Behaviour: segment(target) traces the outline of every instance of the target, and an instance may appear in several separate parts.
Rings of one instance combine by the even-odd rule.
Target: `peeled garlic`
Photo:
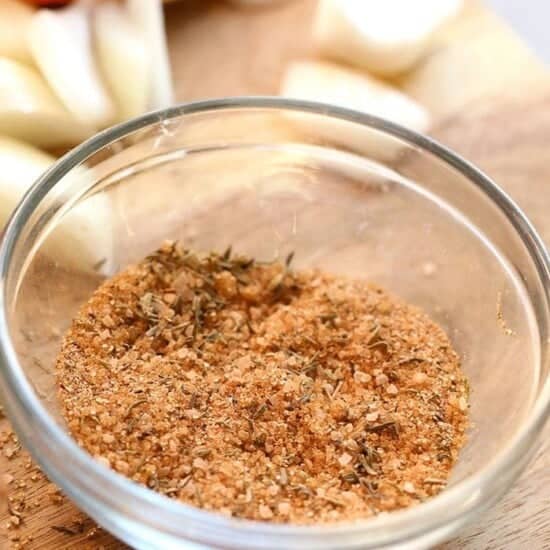
[[[33,147],[6,136],[0,136],[0,228],[4,225],[14,208],[28,188],[53,163],[55,159],[49,155]]]
[[[84,200],[70,209],[60,222],[47,237],[44,244],[44,251],[51,260],[64,267],[85,272],[95,272],[110,276],[115,272],[114,261],[114,245],[113,212],[111,199],[106,193],[100,193]],[[68,175],[61,181],[60,190],[69,189],[67,196],[72,196],[77,188],[87,187],[94,175],[89,169],[82,168]]]
[[[397,123],[418,131],[425,131],[429,124],[429,115],[425,109],[396,89],[367,75],[334,64],[322,62],[299,61],[291,64],[288,68],[283,80],[281,91],[282,96],[323,102],[375,115]]]
[[[383,117],[418,131],[424,131],[429,125],[429,115],[424,109],[397,90],[363,74],[330,63],[312,62],[294,62],[288,69],[282,84],[281,94],[292,98],[323,102]],[[318,140],[322,138],[323,142],[332,143],[353,151],[365,159],[390,163],[399,158],[403,148],[402,142],[388,134],[368,125],[356,124],[340,118],[298,113],[293,112],[286,116],[294,128],[308,139]],[[349,163],[347,169],[350,177],[355,177],[356,171],[353,163]],[[376,170],[381,175],[384,170],[379,166]],[[361,177],[361,169],[356,176]]]
[[[17,0],[0,0],[0,56],[4,56],[21,62],[32,63],[32,59],[27,45],[26,36],[28,25],[33,15],[34,11],[28,4]]]
[[[429,45],[430,39],[436,30],[447,20],[458,13],[464,0],[320,0],[314,21],[314,38],[322,52],[330,56],[361,66],[374,73],[386,76],[394,75],[410,69],[420,58]]]
[[[94,32],[95,46],[101,71],[117,105],[117,122],[139,115],[147,110],[151,68],[150,63],[150,56],[145,42],[137,27],[131,20],[127,9],[119,3],[111,0],[98,3],[94,10]]]
[[[63,266],[84,271],[100,271],[107,274],[111,268],[112,252],[112,226],[111,205],[107,196],[99,194],[91,197],[72,209],[46,239],[43,250],[50,259]],[[5,136],[0,136],[0,221],[0,228],[4,225],[21,198],[28,189],[55,161],[53,157],[29,145]],[[66,176],[60,183],[60,192],[76,184],[74,177],[83,182],[90,174],[82,170],[75,172],[73,176]]]
[[[173,87],[164,24],[162,4],[161,0],[127,0],[126,4],[132,20],[140,30],[143,40],[150,55],[151,63],[151,69],[148,93],[148,108],[152,110],[163,108],[172,105],[174,101]]]
[[[41,147],[53,148],[74,145],[93,134],[93,129],[75,120],[52,92],[42,77],[34,68],[6,58],[0,58],[0,133],[20,139]]]
[[[28,37],[30,50],[37,65],[53,90],[70,112],[82,123],[100,128],[109,124],[114,118],[114,107],[105,89],[94,58],[90,34],[89,9],[86,2],[79,2],[66,8],[56,10],[42,9],[36,12],[30,23]]]
[[[403,75],[399,83],[406,93],[425,106],[438,118],[447,117],[459,112],[481,98],[496,97],[507,100],[524,97],[526,90],[546,89],[549,81],[548,68],[530,49],[509,25],[489,9],[476,2],[437,35],[434,51],[409,74]]]

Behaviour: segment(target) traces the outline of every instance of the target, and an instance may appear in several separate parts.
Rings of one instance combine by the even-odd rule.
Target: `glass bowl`
[[[28,192],[6,228],[0,248],[0,327],[1,397],[20,438],[47,474],[77,505],[112,533],[136,548],[319,548],[425,548],[447,538],[505,493],[529,460],[549,411],[549,258],[537,234],[512,201],[477,169],[429,139],[374,117],[325,105],[279,99],[245,98],[192,103],[144,116],[98,134],[60,159]],[[53,364],[63,334],[77,310],[103,279],[154,250],[164,239],[178,239],[199,250],[232,248],[259,258],[283,257],[294,250],[296,266],[311,266],[372,279],[425,310],[444,327],[460,354],[471,385],[471,431],[446,491],[416,507],[357,522],[311,526],[279,525],[227,518],[182,504],[138,485],[104,467],[76,445],[67,432],[57,410]]]

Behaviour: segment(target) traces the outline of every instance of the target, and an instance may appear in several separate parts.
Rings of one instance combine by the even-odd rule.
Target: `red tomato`
[[[27,0],[27,4],[28,3],[41,7],[52,7],[61,6],[69,3],[72,0]]]

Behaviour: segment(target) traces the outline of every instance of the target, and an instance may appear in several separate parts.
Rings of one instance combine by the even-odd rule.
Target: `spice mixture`
[[[199,507],[238,517],[284,522],[314,523],[362,518],[416,504],[441,491],[466,435],[468,386],[458,358],[443,330],[418,310],[369,283],[316,271],[292,271],[290,255],[285,262],[262,263],[230,252],[200,255],[168,242],[161,249],[102,285],[80,312],[66,336],[56,366],[63,414],[76,441],[104,464],[161,493]]]

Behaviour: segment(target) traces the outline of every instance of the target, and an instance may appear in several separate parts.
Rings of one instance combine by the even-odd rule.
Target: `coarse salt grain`
[[[115,463],[115,469],[119,472],[123,474],[128,474],[129,470],[129,464],[125,461],[121,460],[117,460]]]
[[[368,383],[372,380],[372,376],[370,374],[359,371],[355,371],[354,376],[354,381],[358,383]]]
[[[102,456],[96,456],[95,458],[99,463],[108,468],[110,468],[110,462],[106,457]]]
[[[270,507],[262,504],[263,505],[260,505],[258,510],[260,518],[265,519],[265,520],[270,519],[273,517],[273,513]]]
[[[208,468],[208,462],[203,459],[199,457],[198,457],[193,460],[192,464],[194,468],[201,470],[205,470],[205,472]]]
[[[201,417],[201,412],[195,409],[188,409],[190,410],[186,410],[185,413],[184,413],[187,418],[195,420]]]
[[[416,386],[422,386],[427,383],[428,378],[426,374],[422,372],[415,372],[412,377],[411,379],[411,383]]]
[[[2,482],[6,485],[7,485],[11,484],[14,478],[13,477],[11,474],[2,474]]]
[[[290,504],[287,502],[280,502],[277,507],[278,511],[279,514],[283,516],[287,516],[290,514],[291,508]]]
[[[345,466],[349,464],[350,464],[353,459],[353,457],[348,453],[344,453],[339,457],[338,461],[341,466]]]
[[[396,458],[393,459],[389,461],[389,465],[391,468],[396,470],[402,467],[402,462],[400,459]]]
[[[431,262],[425,262],[422,266],[422,271],[424,275],[428,277],[432,276],[436,273],[437,269],[437,267],[435,263]]]
[[[107,433],[102,436],[103,442],[107,443],[108,444],[112,443],[115,441],[115,437],[111,434]]]

